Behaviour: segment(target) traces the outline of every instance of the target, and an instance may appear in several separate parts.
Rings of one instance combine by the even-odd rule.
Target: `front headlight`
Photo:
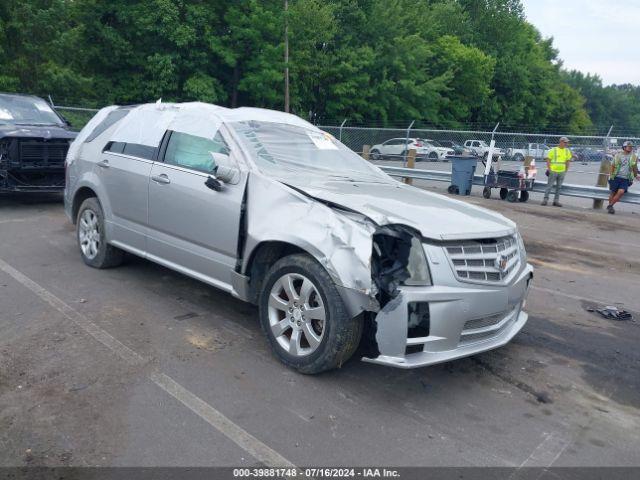
[[[418,238],[413,237],[411,243],[411,249],[409,255],[407,267],[410,277],[403,282],[404,285],[411,286],[428,286],[432,285],[432,282],[429,268],[422,244]]]
[[[520,257],[523,263],[526,263],[527,259],[527,256],[525,247],[523,239],[519,231],[518,231],[516,235],[520,252]]]

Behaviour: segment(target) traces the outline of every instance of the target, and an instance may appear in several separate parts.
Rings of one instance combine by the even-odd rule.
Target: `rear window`
[[[87,143],[92,141],[104,132],[109,128],[122,119],[131,111],[127,108],[118,108],[118,109],[111,111],[105,118],[102,122],[100,122],[88,136],[85,141]]]

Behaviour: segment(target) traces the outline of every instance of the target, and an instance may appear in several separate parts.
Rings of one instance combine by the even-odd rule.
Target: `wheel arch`
[[[279,240],[263,240],[253,248],[248,256],[243,269],[243,274],[249,278],[248,299],[251,303],[257,303],[260,290],[266,274],[270,267],[279,260],[287,256],[294,254],[306,254],[313,258],[321,264],[316,256],[309,251],[289,241]]]
[[[98,198],[97,194],[92,188],[87,186],[81,187],[75,192],[72,203],[71,214],[73,224],[76,224],[78,212],[82,204],[86,199],[96,197],[94,198]]]

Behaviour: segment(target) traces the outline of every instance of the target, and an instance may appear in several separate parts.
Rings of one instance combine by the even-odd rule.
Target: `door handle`
[[[170,182],[170,180],[166,174],[161,174],[157,176],[152,176],[151,179],[155,182],[159,184],[169,184]]]
[[[102,168],[109,168],[109,161],[106,159],[105,159],[100,162],[98,162],[98,166]]]

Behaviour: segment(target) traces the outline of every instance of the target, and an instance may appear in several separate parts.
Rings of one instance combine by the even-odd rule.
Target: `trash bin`
[[[451,184],[448,189],[448,193],[463,195],[470,195],[478,157],[460,156],[449,156],[452,165],[451,176]]]

